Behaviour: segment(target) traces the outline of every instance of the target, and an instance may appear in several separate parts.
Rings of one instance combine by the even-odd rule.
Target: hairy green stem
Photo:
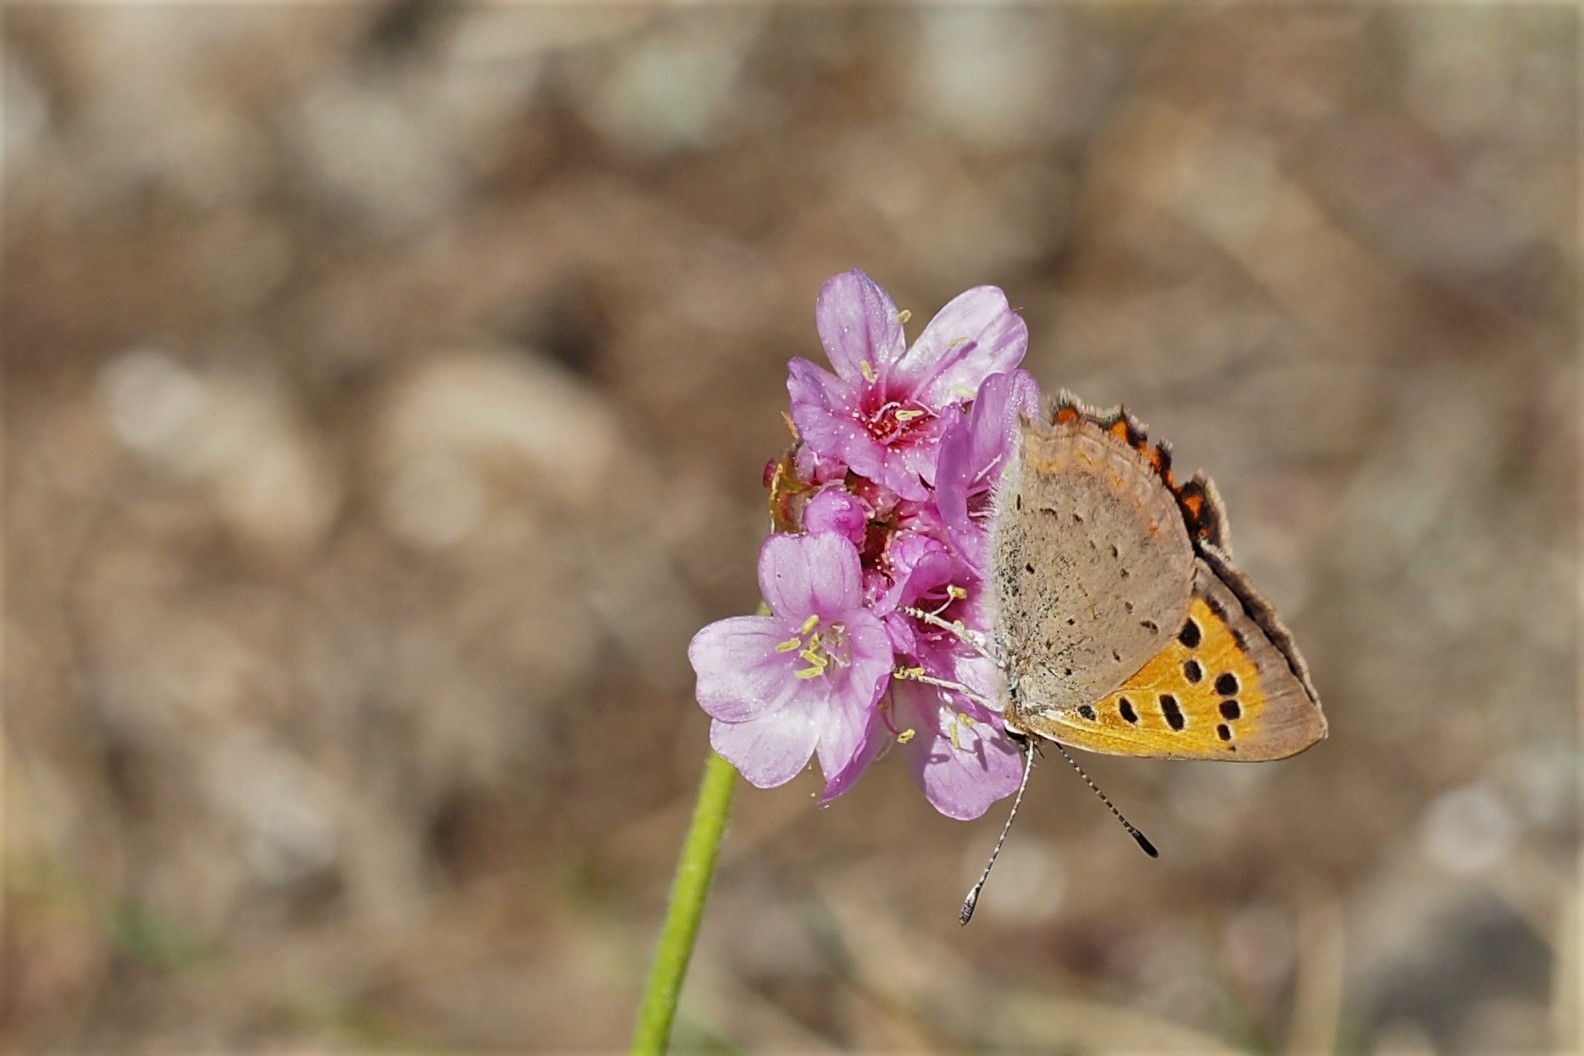
[[[667,912],[637,1021],[631,1051],[636,1056],[656,1056],[666,1051],[678,1001],[698,931],[732,797],[737,771],[712,750],[707,760],[692,821],[676,870]]]

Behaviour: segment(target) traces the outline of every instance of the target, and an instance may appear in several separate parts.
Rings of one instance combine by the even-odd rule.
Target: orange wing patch
[[[1117,725],[1148,733],[1151,743],[1163,749],[1161,754],[1194,758],[1228,757],[1238,752],[1244,732],[1257,729],[1264,700],[1258,669],[1222,615],[1214,611],[1205,598],[1195,596],[1180,634],[1114,693],[1094,705],[1097,719],[1107,715]]]
[[[1201,596],[1195,596],[1180,634],[1114,692],[1092,705],[1043,711],[1025,717],[1031,731],[1072,746],[1101,753],[1139,757],[1249,761],[1272,757],[1263,751],[1258,734],[1265,699],[1257,667],[1226,620]]]

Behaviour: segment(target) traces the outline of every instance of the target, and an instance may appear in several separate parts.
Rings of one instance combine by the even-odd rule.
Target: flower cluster
[[[869,276],[856,269],[827,280],[816,303],[817,330],[834,372],[799,357],[791,360],[788,377],[795,445],[765,469],[774,528],[759,553],[758,580],[769,614],[730,618],[705,626],[689,645],[700,705],[712,717],[711,745],[757,787],[770,787],[790,781],[816,754],[826,782],[823,800],[839,796],[890,744],[898,745],[931,804],[951,818],[972,819],[1017,788],[1022,760],[987,700],[995,700],[998,672],[964,637],[915,614],[925,612],[984,635],[987,537],[983,521],[1022,415],[1034,415],[1040,398],[1034,378],[1018,368],[1027,348],[1027,328],[996,287],[972,288],[947,304],[909,347],[902,330],[907,317]],[[973,688],[972,696],[923,681],[918,676]]]

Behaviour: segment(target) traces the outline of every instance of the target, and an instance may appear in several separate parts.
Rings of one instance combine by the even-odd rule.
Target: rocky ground
[[[1414,5],[1392,8],[589,8],[404,2],[374,6],[33,6],[8,9],[4,26],[5,813],[3,1037],[14,1050],[146,1052],[603,1049],[623,1045],[706,742],[684,646],[702,622],[753,608],[763,462],[784,446],[785,360],[818,353],[812,301],[826,275],[862,265],[922,320],[963,287],[1000,284],[1029,321],[1032,371],[1097,403],[1125,402],[1221,486],[1239,557],[1294,627],[1327,707],[1332,739],[1299,759],[1264,767],[1095,759],[1092,774],[1164,852],[1151,863],[1061,766],[1044,766],[973,927],[954,918],[1001,820],[955,823],[934,814],[893,759],[824,811],[813,779],[740,795],[676,1039],[689,1050],[1036,1048],[1480,1053],[1577,1047],[1577,16],[1567,7]]]

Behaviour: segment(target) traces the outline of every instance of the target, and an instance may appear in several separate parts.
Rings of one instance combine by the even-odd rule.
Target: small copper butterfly
[[[1045,420],[1022,422],[1014,460],[1004,471],[991,526],[993,639],[1003,659],[1008,693],[1004,714],[1007,729],[1100,753],[1150,758],[1261,761],[1294,755],[1325,737],[1328,728],[1306,665],[1275,610],[1232,561],[1225,513],[1213,484],[1202,472],[1181,486],[1173,481],[1169,444],[1149,442],[1143,424],[1120,408],[1100,413],[1063,390]]]
[[[1274,609],[1232,561],[1227,518],[1214,485],[1202,472],[1180,485],[1172,478],[1170,444],[1149,442],[1145,427],[1122,408],[1098,411],[1064,390],[1042,419],[1020,421],[1013,455],[993,499],[990,535],[990,652],[1004,675],[1003,722],[1010,733],[1107,754],[1151,758],[1238,761],[1275,760],[1299,753],[1327,736],[1327,724],[1305,662]],[[968,923],[989,866],[961,908],[961,921]],[[1151,856],[1155,848],[1117,812],[1118,818]],[[1034,755],[1029,751],[1024,772],[1025,786]]]

